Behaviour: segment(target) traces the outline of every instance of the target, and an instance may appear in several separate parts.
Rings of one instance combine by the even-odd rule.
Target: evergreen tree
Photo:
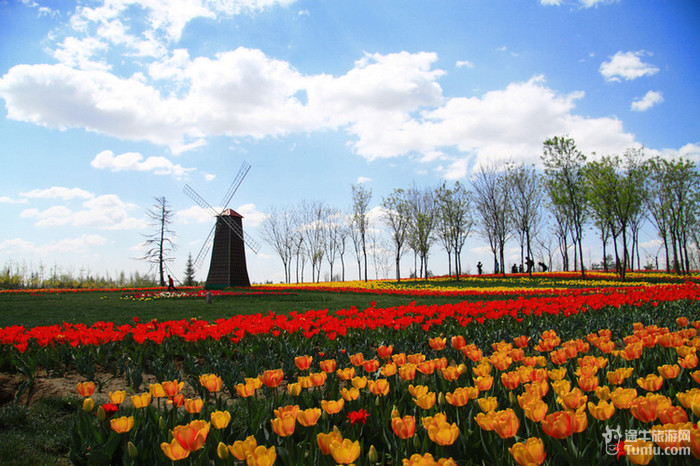
[[[193,260],[190,252],[187,259],[185,272],[184,283],[187,286],[191,286],[195,285],[195,270]]]

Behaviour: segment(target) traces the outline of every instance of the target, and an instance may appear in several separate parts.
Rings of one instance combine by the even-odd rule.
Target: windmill
[[[222,289],[230,286],[243,287],[250,287],[245,256],[245,244],[254,252],[257,253],[261,245],[252,238],[244,235],[242,224],[242,216],[233,210],[228,208],[230,201],[250,169],[250,165],[245,160],[221,202],[222,210],[218,211],[186,184],[182,191],[216,218],[216,222],[195,259],[194,264],[196,269],[200,267],[210,249],[212,250],[210,265],[205,287],[209,289]]]

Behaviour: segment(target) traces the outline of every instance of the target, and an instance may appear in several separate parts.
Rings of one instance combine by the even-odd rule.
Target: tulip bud
[[[375,398],[375,406],[379,406],[380,404],[380,397],[378,396],[376,397]]]
[[[127,447],[127,449],[129,457],[133,459],[138,457],[138,450],[136,446],[130,441],[129,440]]]
[[[98,421],[102,422],[103,421],[106,419],[106,414],[104,408],[101,406],[99,406],[97,410],[96,414]]]
[[[158,422],[159,427],[161,430],[165,430],[167,429],[167,425],[165,420],[164,420],[162,416],[160,416]]]
[[[414,435],[413,438],[413,444],[415,449],[418,450],[421,448],[419,437],[418,435]]]
[[[440,406],[444,406],[446,401],[445,397],[442,391],[438,395],[438,400],[437,398],[438,403]]]
[[[368,458],[371,463],[377,463],[378,461],[378,453],[374,445],[371,445],[368,454]]]
[[[398,417],[400,417],[400,414],[395,405],[394,405],[392,409],[391,415],[392,419]]]
[[[85,398],[83,402],[83,408],[82,406],[83,411],[88,412],[92,412],[93,409],[95,404],[93,399],[91,398]]]
[[[217,447],[217,454],[220,459],[225,460],[229,457],[229,448],[223,442],[219,442],[218,446]]]

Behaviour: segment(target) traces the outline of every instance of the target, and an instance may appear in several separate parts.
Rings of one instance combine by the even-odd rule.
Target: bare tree
[[[295,248],[294,237],[297,227],[295,223],[295,219],[294,212],[289,209],[282,211],[275,207],[271,207],[262,223],[262,239],[272,247],[279,256],[283,263],[285,279],[286,284],[291,282],[291,266]]]
[[[475,207],[479,216],[482,236],[488,239],[494,258],[494,271],[500,271],[505,277],[504,249],[506,243],[510,236],[512,219],[509,187],[506,181],[506,175],[503,170],[499,170],[493,165],[481,167],[476,173],[472,181],[472,189]],[[498,267],[499,259],[501,267]]]
[[[540,179],[534,168],[523,165],[515,166],[510,165],[506,173],[506,183],[510,186],[511,194],[513,223],[520,239],[521,249],[521,264],[527,265],[527,271],[531,276],[534,263],[532,248],[532,239],[538,232],[542,215],[541,209],[544,202],[544,195],[540,185]],[[527,262],[523,256],[525,251],[527,255]]]
[[[461,272],[461,250],[474,225],[474,221],[471,212],[471,201],[470,194],[462,184],[455,182],[454,187],[449,189],[444,182],[436,191],[436,199],[438,211],[438,222],[437,231],[445,249],[448,253],[448,273],[451,273],[451,253],[454,253],[455,274],[457,281]]]
[[[408,243],[412,245],[420,260],[424,278],[428,280],[428,267],[427,260],[430,248],[435,239],[434,230],[437,223],[435,196],[433,189],[428,188],[420,189],[414,186],[408,190],[408,198],[410,217],[410,221],[408,229],[410,239]]]
[[[321,266],[325,250],[325,221],[327,209],[325,205],[321,202],[310,202],[304,201],[301,205],[299,211],[301,221],[298,226],[308,256],[311,260],[312,270],[312,281],[320,281],[320,274]]]
[[[410,212],[405,190],[399,188],[394,190],[390,195],[383,199],[382,203],[383,211],[383,218],[385,222],[390,229],[390,234],[394,248],[394,255],[397,281],[401,281],[400,264],[400,260],[405,251],[403,248],[407,238]]]
[[[362,254],[364,261],[364,280],[367,281],[367,262],[366,239],[367,230],[369,222],[368,212],[368,208],[372,193],[371,189],[365,187],[361,184],[356,184],[352,186],[353,212],[353,227],[358,235],[362,250]]]
[[[154,265],[151,266],[158,267],[160,286],[165,286],[165,270],[167,262],[171,262],[175,259],[169,255],[177,248],[171,237],[174,236],[174,231],[170,230],[169,226],[172,222],[173,212],[169,207],[165,197],[155,198],[155,203],[146,213],[150,220],[150,224],[154,229],[153,233],[147,235],[144,244],[148,249],[142,259]]]
[[[344,215],[339,209],[327,207],[325,215],[325,240],[324,244],[325,252],[325,256],[329,264],[330,272],[330,281],[334,280],[333,275],[334,265],[336,258],[340,255],[342,260],[342,255],[344,252],[347,235],[347,228],[344,219]]]

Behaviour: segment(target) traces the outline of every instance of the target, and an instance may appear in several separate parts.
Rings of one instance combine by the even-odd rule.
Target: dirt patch
[[[86,381],[85,377],[75,373],[67,373],[60,377],[49,377],[46,373],[40,372],[36,377],[33,385],[25,389],[20,397],[19,402],[29,406],[44,398],[80,398],[76,388],[78,383]],[[129,396],[136,393],[129,388],[126,379],[122,377],[115,377],[112,373],[102,372],[97,372],[95,377],[96,389],[92,397],[97,404],[108,403],[109,399],[108,393],[111,391],[124,390],[128,393],[126,403],[130,403]],[[13,402],[16,394],[27,378],[17,374],[0,373],[0,407]],[[152,375],[144,374],[143,379],[142,391],[148,391],[149,384],[157,382]],[[101,381],[101,386],[97,382]]]

